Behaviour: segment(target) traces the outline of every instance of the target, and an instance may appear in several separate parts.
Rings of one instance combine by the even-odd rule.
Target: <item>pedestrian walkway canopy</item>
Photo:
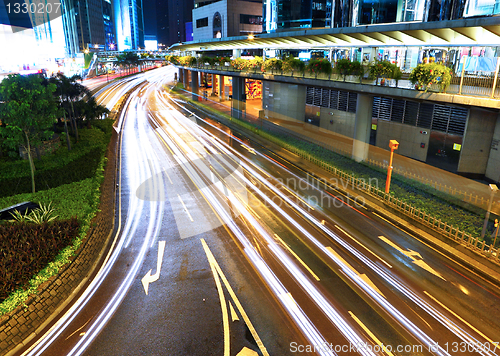
[[[200,40],[175,44],[169,48],[174,51],[210,51],[240,49],[291,49],[306,49],[339,47],[419,46],[447,47],[452,46],[500,46],[500,16],[486,17],[434,22],[412,22],[368,25],[340,28],[323,28],[259,34],[248,36],[229,37],[217,39]]]

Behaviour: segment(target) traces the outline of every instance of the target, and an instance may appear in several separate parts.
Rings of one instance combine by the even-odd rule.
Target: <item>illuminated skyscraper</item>
[[[144,21],[142,4],[142,0],[114,0],[113,5],[115,17],[116,39],[117,45],[117,49],[121,51],[128,49],[133,49],[144,48]]]

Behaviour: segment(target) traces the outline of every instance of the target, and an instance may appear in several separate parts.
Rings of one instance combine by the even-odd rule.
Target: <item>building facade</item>
[[[116,46],[119,51],[134,49],[144,48],[144,18],[143,13],[142,0],[114,0],[112,3],[113,6],[116,36]]]
[[[184,42],[190,39],[190,35],[186,31],[186,24],[192,22],[192,11],[194,7],[194,1],[172,0],[163,1],[157,0],[156,5],[157,15],[156,19],[157,23],[157,33],[158,43],[163,45],[165,48],[175,43],[179,43]]]
[[[26,13],[13,14],[13,11],[8,11],[5,4],[0,4],[0,42],[4,48],[9,50],[0,51],[0,73],[6,73],[39,70],[44,70],[48,73],[63,71],[67,73],[77,73],[80,67],[80,62],[75,59],[79,51],[77,31],[75,19],[75,11],[72,1],[62,0],[59,11],[48,14]]]
[[[363,25],[418,21],[422,22],[451,20],[463,18],[482,16],[491,16],[500,14],[500,2],[496,0],[480,0],[476,1],[462,0],[264,0],[263,5],[264,26],[266,32],[271,32],[289,29],[331,27],[352,27]]]
[[[196,0],[193,12],[193,40],[198,40],[237,36],[245,36],[262,32],[263,17],[262,16],[262,1],[248,0],[243,1],[237,0],[202,1]]]

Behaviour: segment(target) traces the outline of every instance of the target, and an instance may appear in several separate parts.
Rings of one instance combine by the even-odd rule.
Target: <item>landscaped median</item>
[[[44,206],[50,205],[53,209],[54,221],[37,224],[29,222],[3,222],[0,226],[0,238],[3,242],[0,257],[0,316],[12,311],[40,290],[40,286],[59,273],[62,267],[70,262],[86,237],[91,227],[91,222],[99,210],[101,192],[100,188],[104,178],[104,170],[107,160],[105,154],[113,132],[113,120],[102,120],[94,122],[92,129],[80,129],[79,143],[74,143],[70,152],[63,143],[55,153],[36,161],[37,169],[35,179],[40,190],[35,193],[28,193],[31,189],[31,179],[27,161],[1,162],[0,179],[0,209],[25,201],[32,201]]]
[[[477,207],[431,187],[396,174],[393,175],[390,195],[384,192],[386,177],[386,171],[357,162],[310,141],[294,132],[264,120],[260,123],[249,122],[234,118],[198,101],[194,101],[188,96],[184,95],[184,100],[205,110],[228,122],[233,123],[244,129],[249,130],[278,145],[321,167],[334,176],[340,178],[343,185],[366,192],[413,219],[429,227],[433,230],[464,245],[473,250],[493,259],[498,263],[500,255],[498,250],[489,245],[493,242],[490,236],[494,228],[491,222],[483,241],[479,238],[484,220],[485,211]]]

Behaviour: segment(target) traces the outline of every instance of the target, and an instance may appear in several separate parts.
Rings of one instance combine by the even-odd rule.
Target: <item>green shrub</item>
[[[86,129],[80,130],[80,140],[78,144],[73,145],[73,149],[69,152],[63,144],[54,154],[42,157],[41,161],[37,161],[37,170],[35,173],[35,180],[37,183],[37,190],[43,190],[50,189],[58,186],[93,177],[100,160],[101,160],[105,149],[113,131],[113,121],[108,119],[106,120],[94,120],[93,125],[94,129]],[[31,180],[29,167],[22,161],[0,163],[0,197],[25,193],[31,191]]]
[[[345,77],[348,75],[354,75],[360,77],[362,77],[364,73],[364,69],[361,63],[357,61],[351,61],[348,59],[340,59],[335,63],[335,67],[334,69],[335,73],[336,73],[343,76],[345,82]]]
[[[332,66],[330,62],[326,59],[319,59],[315,60],[310,60],[307,66],[307,70],[311,73],[316,75],[319,74],[323,74],[330,75],[332,72]]]
[[[269,58],[264,61],[263,66],[262,66],[265,71],[281,71],[283,67],[283,61],[277,58]]]

